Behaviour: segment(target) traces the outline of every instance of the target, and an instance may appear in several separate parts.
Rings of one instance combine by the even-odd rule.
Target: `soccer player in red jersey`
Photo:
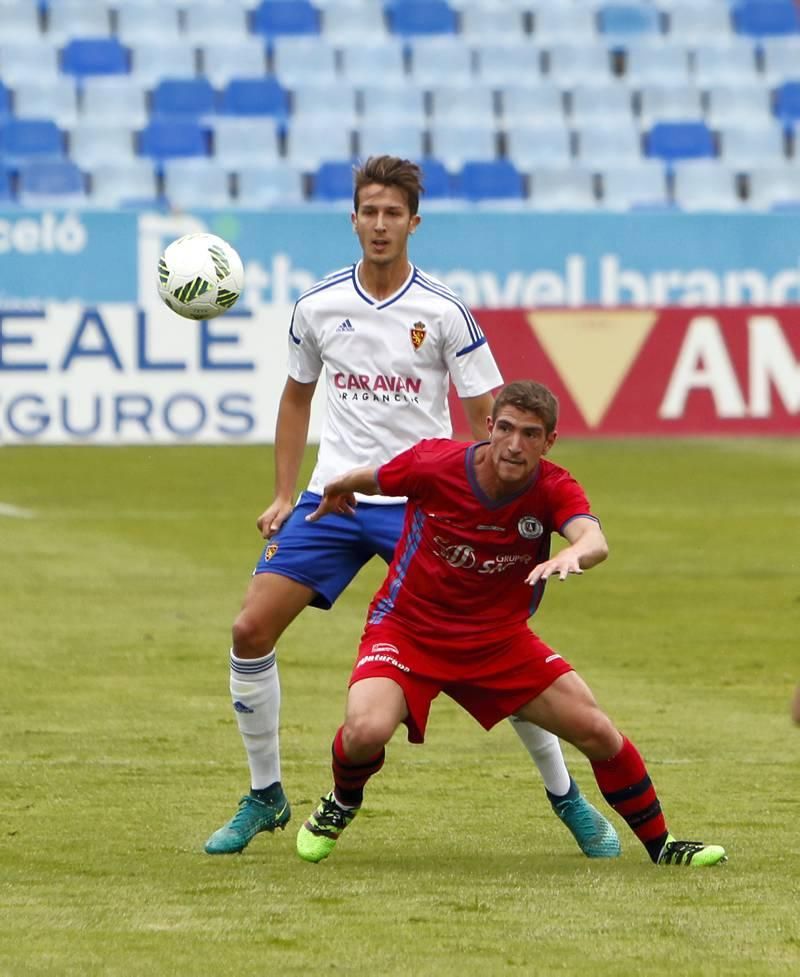
[[[516,381],[501,389],[488,420],[489,441],[467,444],[444,439],[427,439],[376,468],[357,468],[328,484],[318,509],[306,518],[312,522],[329,513],[354,514],[357,492],[408,496],[404,529],[384,583],[372,601],[350,682],[345,720],[332,741],[334,787],[300,829],[297,838],[298,855],[312,863],[327,857],[361,805],[365,783],[384,765],[384,747],[402,722],[411,742],[423,742],[431,701],[443,691],[488,729],[509,715],[535,723],[576,746],[588,757],[603,797],[624,819],[657,864],[713,865],[726,859],[723,847],[677,840],[669,833],[656,792],[639,751],[600,709],[589,687],[566,660],[528,629],[527,620],[540,602],[547,579],[583,573],[607,558],[607,542],[582,487],[567,471],[544,458],[556,440],[557,400],[547,388],[531,381]],[[569,544],[551,558],[550,541],[553,532],[563,535]]]

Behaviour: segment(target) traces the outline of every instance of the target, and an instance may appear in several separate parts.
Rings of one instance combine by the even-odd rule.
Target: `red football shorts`
[[[431,703],[442,691],[458,703],[487,730],[538,696],[560,676],[573,670],[570,664],[526,627],[503,637],[500,642],[463,649],[464,655],[456,658],[460,649],[447,645],[447,658],[442,653],[442,642],[423,641],[418,635],[403,634],[384,624],[367,625],[360,644],[357,659],[350,677],[350,686],[364,678],[381,677],[390,678],[402,688],[409,712],[406,722],[409,742],[423,743]]]

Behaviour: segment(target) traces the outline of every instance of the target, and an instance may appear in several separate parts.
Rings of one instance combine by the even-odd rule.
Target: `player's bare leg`
[[[677,841],[668,831],[660,803],[644,762],[636,747],[618,731],[609,718],[599,707],[586,683],[574,671],[559,677],[542,693],[519,711],[520,716],[543,726],[577,747],[589,758],[599,787],[606,801],[620,814],[643,845],[654,863],[705,866],[717,864],[727,859],[723,847],[695,841]]]
[[[281,784],[279,736],[280,689],[275,649],[276,642],[285,629],[312,600],[314,593],[311,589],[291,579],[275,573],[261,573],[252,578],[240,612],[233,625],[233,644],[230,655],[230,688],[234,711],[247,755],[250,772],[251,790],[240,801],[238,810],[231,820],[211,835],[204,849],[208,854],[228,854],[242,851],[257,833],[284,828],[290,817],[290,807]]]

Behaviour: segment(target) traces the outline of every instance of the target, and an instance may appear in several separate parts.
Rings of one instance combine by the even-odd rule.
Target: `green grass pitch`
[[[242,857],[205,857],[202,842],[230,815],[247,784],[246,768],[227,693],[228,631],[260,546],[254,519],[272,496],[272,450],[263,447],[87,448],[6,447],[0,450],[0,505],[32,510],[32,519],[0,514],[0,734],[0,977],[134,977],[352,973],[376,977],[455,977],[565,974],[598,977],[800,974],[800,729],[791,724],[787,707],[800,671],[800,446],[787,440],[564,442],[552,454],[584,481],[610,540],[611,560],[582,578],[550,583],[536,628],[575,664],[619,726],[633,738],[647,759],[674,834],[725,844],[730,862],[714,870],[656,869],[616,815],[624,856],[615,862],[587,861],[549,810],[538,777],[508,723],[486,734],[447,699],[434,704],[426,746],[412,748],[399,735],[389,748],[387,765],[369,787],[364,811],[327,862],[314,867],[294,855],[294,830],[330,784],[329,745],[343,712],[345,685],[368,599],[382,577],[382,564],[368,566],[332,612],[305,612],[281,641],[283,779],[296,813],[285,833],[258,837]],[[586,760],[566,747],[570,767],[589,798],[602,805]]]

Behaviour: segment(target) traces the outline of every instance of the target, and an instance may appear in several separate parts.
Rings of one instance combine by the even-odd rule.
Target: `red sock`
[[[648,851],[652,860],[656,862],[667,836],[667,829],[659,800],[642,758],[637,749],[628,739],[624,738],[621,750],[613,757],[604,761],[591,761],[598,786],[609,805],[621,815]]]
[[[341,803],[351,807],[358,807],[362,803],[364,786],[371,777],[380,770],[383,765],[385,757],[384,749],[362,764],[353,764],[347,756],[344,750],[342,740],[342,726],[337,731],[332,746],[332,767],[334,782],[334,792],[336,797]]]

